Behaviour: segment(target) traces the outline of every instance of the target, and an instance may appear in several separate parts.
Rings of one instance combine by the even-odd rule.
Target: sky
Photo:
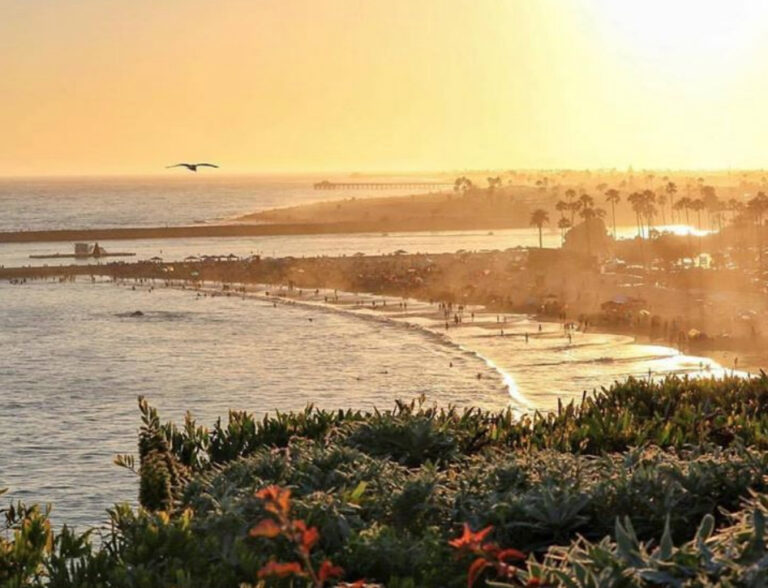
[[[768,2],[757,0],[247,0],[0,0],[0,176],[172,173],[163,166],[180,161],[214,161],[231,173],[569,168],[768,168]]]

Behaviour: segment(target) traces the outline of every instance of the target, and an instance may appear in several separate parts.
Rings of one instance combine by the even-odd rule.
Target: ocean
[[[323,408],[390,408],[396,399],[410,400],[424,394],[428,402],[520,411],[552,410],[559,400],[580,399],[581,393],[629,376],[658,377],[667,374],[721,374],[723,369],[706,359],[686,356],[668,347],[635,344],[630,337],[577,332],[570,343],[558,324],[540,324],[522,314],[503,317],[477,311],[475,321],[446,332],[436,307],[410,300],[406,311],[393,300],[360,296],[364,304],[322,304],[323,296],[306,293],[293,304],[275,304],[258,289],[245,296],[212,296],[156,284],[115,284],[108,281],[40,281],[18,285],[0,282],[0,395],[0,488],[8,486],[10,499],[53,504],[53,522],[84,527],[105,521],[107,508],[116,502],[136,503],[137,479],[111,462],[117,453],[135,453],[139,419],[136,397],[144,394],[165,419],[180,421],[189,409],[201,424],[210,424],[233,408],[257,413],[304,408],[308,403]],[[189,175],[170,179],[10,180],[0,181],[0,230],[174,225],[227,220],[256,210],[348,195],[313,191],[310,184],[320,178],[225,178]],[[105,247],[137,251],[139,258],[158,255],[171,260],[199,254],[348,255],[356,253],[423,252],[492,249],[534,245],[539,240],[535,228],[504,231],[421,233],[110,242]],[[64,243],[1,245],[0,265],[43,264],[27,255],[62,248]],[[546,232],[547,243],[559,244],[558,232]]]

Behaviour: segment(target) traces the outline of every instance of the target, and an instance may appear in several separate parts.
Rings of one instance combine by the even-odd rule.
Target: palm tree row
[[[651,189],[647,189],[640,192],[634,192],[627,196],[627,200],[630,204],[634,213],[635,213],[639,237],[643,237],[643,229],[646,229],[646,236],[649,236],[653,222],[653,218],[657,215],[658,210],[655,204],[656,200],[656,195]]]

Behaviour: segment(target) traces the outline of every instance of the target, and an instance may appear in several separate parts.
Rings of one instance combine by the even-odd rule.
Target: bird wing
[[[198,163],[196,164],[199,168],[201,166],[205,166],[214,168],[218,168],[219,166],[214,164],[208,163]]]
[[[166,169],[170,168],[181,167],[185,167],[189,168],[190,164],[184,163],[177,163],[177,164],[166,166]]]

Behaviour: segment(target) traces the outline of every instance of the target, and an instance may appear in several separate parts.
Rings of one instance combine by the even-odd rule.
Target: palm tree
[[[686,217],[686,224],[689,228],[689,234],[690,232],[690,228],[689,211],[691,208],[692,201],[688,196],[678,199],[673,208],[678,211],[684,210]]]
[[[565,244],[564,243],[564,237],[566,230],[570,228],[571,224],[569,220],[562,215],[558,222],[558,227],[561,231],[561,245]]]
[[[496,187],[501,187],[502,183],[501,177],[497,176],[495,177],[487,177],[488,189],[488,194],[493,194]]]
[[[705,202],[702,199],[698,198],[691,201],[689,207],[697,213],[697,227],[700,232],[702,230],[701,219],[701,211],[706,208]]]
[[[675,208],[674,196],[677,192],[677,187],[675,183],[670,181],[666,184],[665,189],[669,199],[670,210],[670,214],[672,222],[674,222],[674,218],[672,212]]]
[[[756,222],[757,226],[757,242],[759,263],[759,267],[762,272],[763,265],[763,249],[762,244],[763,222],[763,217],[768,210],[768,197],[764,192],[760,191],[755,197],[748,201],[747,206],[747,210]]]
[[[652,232],[658,235],[658,231],[653,228],[653,219],[657,216],[658,210],[654,203],[652,199],[646,199],[643,203],[643,208],[642,212],[645,217],[647,221],[647,237],[651,238],[650,237]]]
[[[459,191],[465,194],[473,188],[473,184],[471,180],[464,176],[455,179],[454,186],[454,191],[459,192]]]
[[[593,206],[584,206],[579,214],[584,220],[584,229],[586,234],[587,244],[587,252],[588,256],[591,256],[591,237],[592,225],[591,220],[595,218],[601,218],[605,216],[605,211],[601,208],[596,208]],[[581,198],[584,198],[584,202],[588,202],[586,199],[592,200],[591,197],[585,195]]]
[[[662,218],[662,225],[666,225],[665,210],[665,206],[667,202],[667,196],[663,193],[658,195],[657,200],[660,210]]]
[[[707,207],[703,199],[698,198],[691,201],[690,208],[697,213],[697,224],[699,232],[699,263],[701,263],[702,245],[702,236],[701,232],[702,228],[701,221],[701,211]]]
[[[615,189],[610,189],[605,193],[606,197],[606,202],[610,202],[612,209],[613,229],[614,235],[614,239],[617,239],[616,219],[615,212],[615,205],[620,202],[619,191]]]
[[[576,193],[575,189],[570,188],[565,191],[566,200],[567,198],[568,209],[571,213],[571,225],[575,224],[574,223],[575,212],[576,212],[578,208],[578,204],[574,200]]]
[[[530,224],[538,228],[539,236],[539,248],[543,248],[542,228],[544,223],[549,223],[549,218],[548,214],[545,210],[541,209],[535,209],[531,215]]]
[[[732,198],[728,200],[727,206],[727,210],[731,212],[731,222],[733,223],[736,217],[744,208],[743,204],[736,199]]]
[[[579,198],[576,202],[577,206],[576,207],[577,212],[582,211],[586,209],[594,207],[594,199],[590,196],[584,192]]]
[[[630,204],[634,213],[635,213],[638,230],[638,234],[642,239],[643,233],[642,217],[643,203],[643,197],[642,193],[638,192],[632,192],[627,198],[627,200]]]
[[[651,189],[647,189],[642,192],[641,198],[642,204],[641,206],[642,210],[642,214],[647,218],[647,236],[650,236],[650,232],[653,224],[653,217],[655,217],[657,210],[655,206],[656,195]]]

